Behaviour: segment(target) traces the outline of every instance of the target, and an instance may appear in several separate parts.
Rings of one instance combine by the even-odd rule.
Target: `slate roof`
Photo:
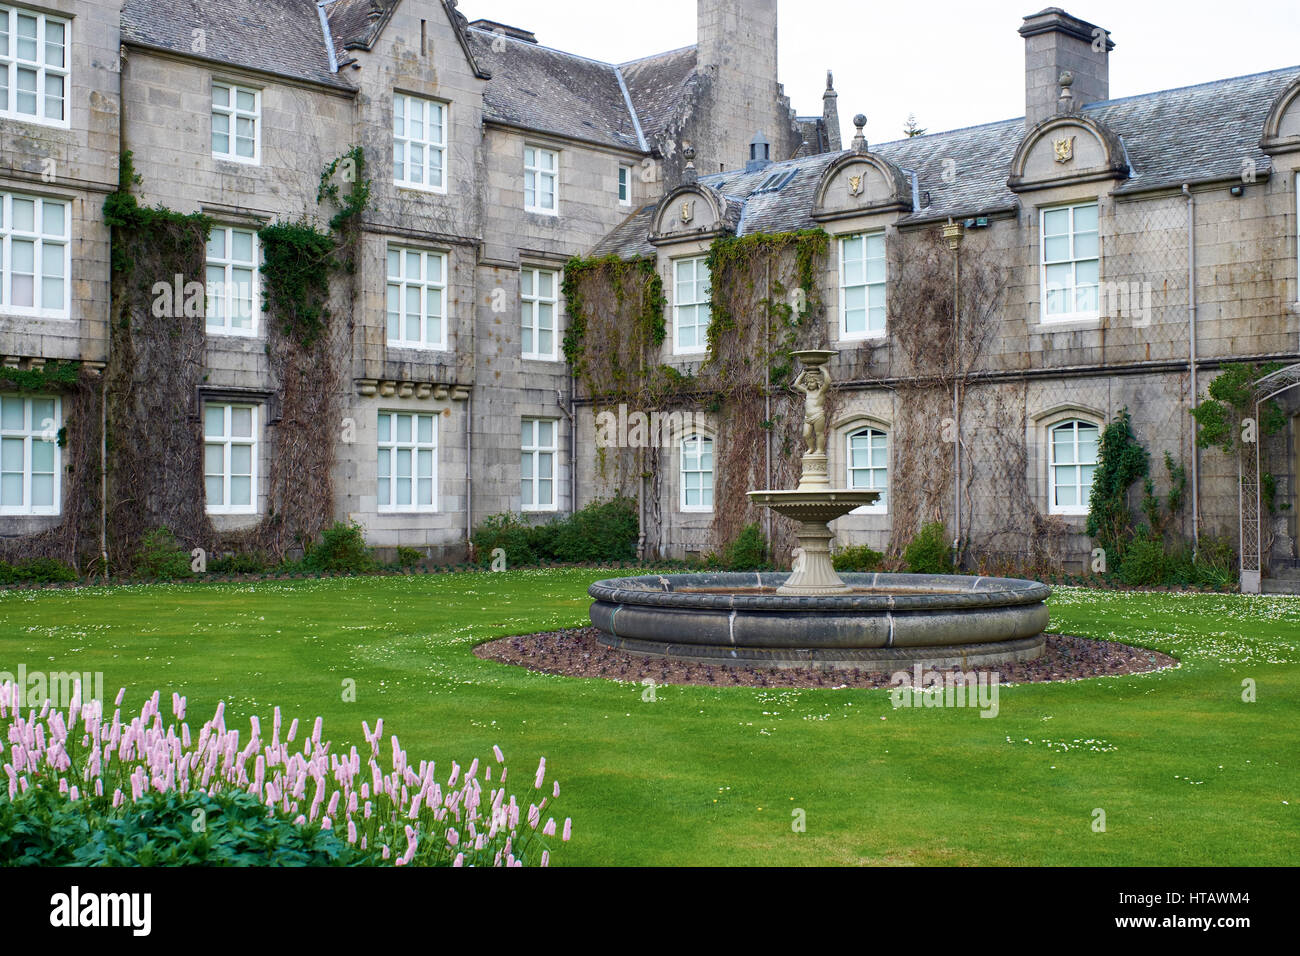
[[[695,75],[697,60],[697,47],[690,46],[621,64],[619,68],[622,74],[647,140],[652,142],[663,133],[674,112],[682,101]]]
[[[1086,105],[1081,113],[1104,124],[1120,137],[1133,173],[1114,190],[1119,195],[1239,176],[1244,159],[1253,159],[1258,176],[1271,170],[1270,158],[1258,147],[1266,117],[1276,97],[1300,76],[1300,67],[1288,68]],[[929,205],[901,217],[900,223],[967,217],[1018,208],[1019,197],[1006,186],[1012,160],[1027,131],[1023,117],[994,123],[869,145],[871,151],[916,177],[916,192],[923,202],[928,192]],[[754,173],[732,171],[701,176],[700,182],[744,204],[738,235],[812,228],[813,197],[823,171],[843,153],[794,158]],[[654,206],[637,211],[596,246],[596,254],[650,255],[655,249],[647,242]],[[778,170],[796,170],[796,177],[779,192],[754,193],[764,180]]]
[[[466,31],[477,62],[493,74],[484,92],[485,118],[531,129],[624,148],[641,149],[635,121],[616,66],[472,27]]]
[[[353,88],[331,70],[322,27],[315,0],[155,0],[125,0],[121,16],[122,42],[163,49],[287,77],[347,89]],[[194,52],[195,30],[203,30],[204,52]]]

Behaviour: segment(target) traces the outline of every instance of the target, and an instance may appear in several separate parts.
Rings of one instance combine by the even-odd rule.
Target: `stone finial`
[[[686,162],[682,179],[684,184],[691,184],[698,181],[698,171],[695,163],[696,151],[692,145],[686,145],[683,151],[683,156]]]
[[[829,95],[834,94],[833,75],[832,71],[828,70],[827,75],[826,94]]]
[[[856,133],[852,142],[852,147],[856,152],[863,153],[867,152],[868,148],[867,140],[865,136],[864,129],[867,122],[867,118],[865,114],[860,113],[855,116],[853,121],[856,128]]]
[[[1071,71],[1063,71],[1058,80],[1060,91],[1058,101],[1058,113],[1068,113],[1073,111],[1073,95],[1071,88],[1074,82],[1074,77]]]

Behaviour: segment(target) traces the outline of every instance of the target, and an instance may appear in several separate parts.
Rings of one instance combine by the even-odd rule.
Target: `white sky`
[[[820,115],[826,70],[833,68],[846,144],[852,133],[852,115],[866,112],[868,140],[879,143],[899,138],[908,113],[915,113],[919,126],[935,132],[1023,115],[1023,40],[1016,32],[1024,16],[1054,4],[1109,31],[1116,46],[1110,57],[1110,96],[1121,97],[1300,64],[1300,0],[1257,0],[1234,3],[1215,0],[929,0],[869,4],[866,0],[785,0],[780,5],[780,77],[799,115]],[[696,0],[640,0],[630,4],[602,0],[461,0],[460,9],[471,19],[488,18],[534,31],[542,44],[607,62],[621,62],[695,43]]]

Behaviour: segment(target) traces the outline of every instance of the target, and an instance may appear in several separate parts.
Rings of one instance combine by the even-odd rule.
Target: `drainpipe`
[[[765,422],[769,425],[765,429],[765,488],[772,488],[771,456],[772,448],[771,419],[771,395],[770,358],[764,362],[764,390]],[[765,515],[765,534],[769,552],[772,547],[772,509],[768,508]],[[770,345],[770,305],[765,310],[765,351]],[[768,302],[771,298],[770,258],[766,266],[766,290]],[[772,551],[771,557],[774,562],[776,554]]]
[[[473,470],[472,465],[473,457],[472,452],[473,448],[472,437],[474,424],[473,413],[473,389],[467,394],[465,411],[467,424],[466,433],[466,493],[465,497],[467,556],[472,556],[472,547],[473,513],[472,509],[473,495]]]
[[[1198,360],[1195,239],[1195,201],[1189,186],[1186,182],[1182,187],[1182,191],[1187,200],[1188,230],[1188,311],[1189,333],[1189,378],[1190,396],[1189,407],[1194,407],[1198,399]],[[1192,433],[1191,475],[1192,487],[1193,553],[1194,559],[1199,555],[1200,527],[1199,492],[1199,473],[1200,457],[1197,442],[1197,425],[1193,418]]]
[[[950,218],[943,228],[943,237],[953,253],[954,310],[953,315],[954,328],[953,365],[954,380],[953,386],[954,456],[954,518],[953,563],[955,568],[960,563],[960,545],[962,533],[961,508],[961,444],[960,361],[960,266],[959,248],[964,234],[961,223],[954,223]]]

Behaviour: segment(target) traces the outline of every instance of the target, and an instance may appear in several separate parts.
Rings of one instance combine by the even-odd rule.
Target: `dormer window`
[[[1041,216],[1042,323],[1050,323],[1097,319],[1099,315],[1099,254],[1098,203],[1089,203],[1043,209]]]

